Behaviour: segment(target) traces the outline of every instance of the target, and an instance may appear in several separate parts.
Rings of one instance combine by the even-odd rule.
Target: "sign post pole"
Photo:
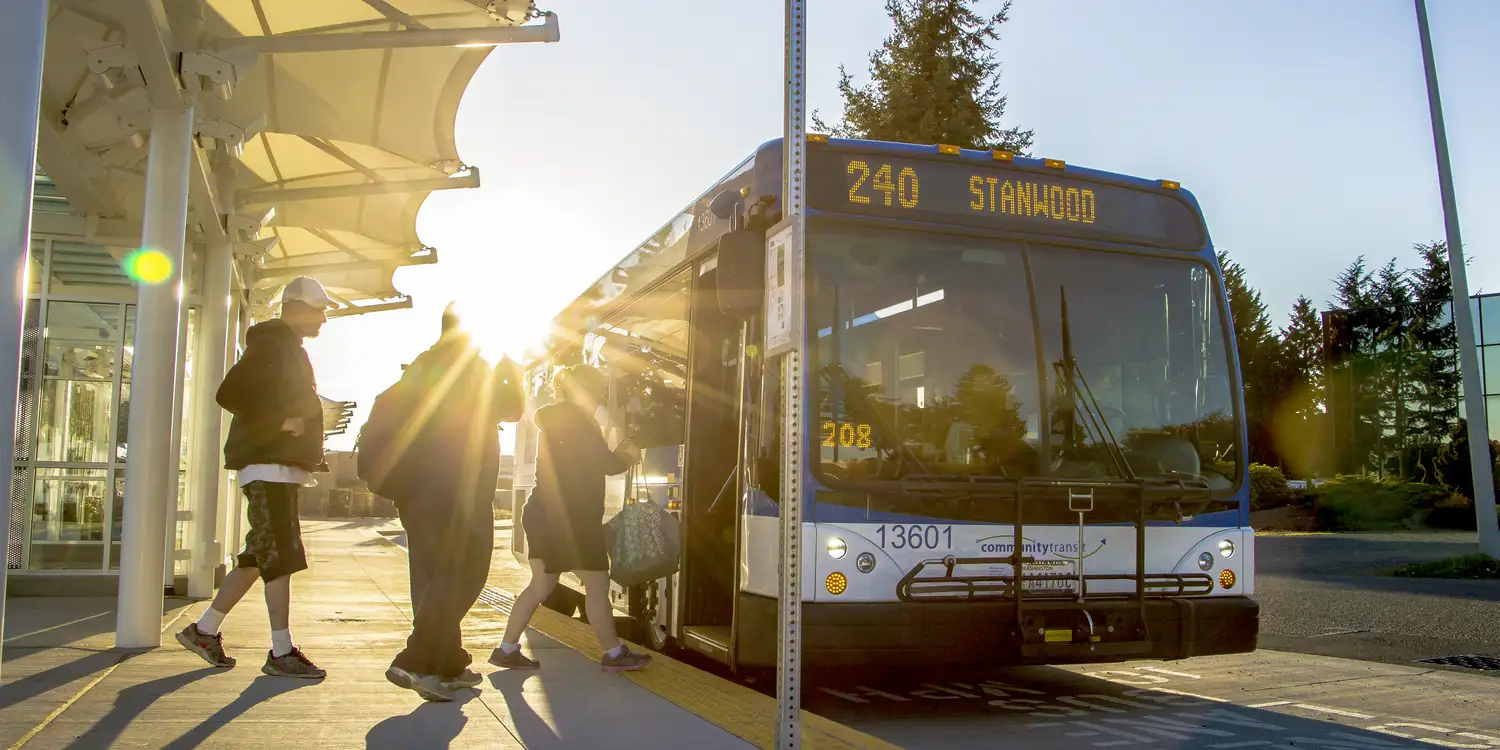
[[[1420,40],[1423,56],[1444,218],[1452,291],[1452,311],[1456,329],[1467,432],[1469,443],[1479,544],[1481,551],[1494,558],[1500,558],[1500,527],[1497,523],[1496,499],[1486,414],[1484,388],[1480,378],[1478,357],[1466,278],[1466,269],[1456,205],[1456,200],[1427,14],[1424,0],[1415,0]]]
[[[802,279],[806,152],[804,67],[805,63],[806,0],[787,0],[785,22],[785,77],[783,159],[782,222],[767,234],[767,278],[766,359],[779,355],[784,428],[780,504],[781,568],[778,615],[779,625],[777,749],[794,750],[801,747],[801,618],[802,526],[801,507],[802,371],[799,352],[803,341]]]

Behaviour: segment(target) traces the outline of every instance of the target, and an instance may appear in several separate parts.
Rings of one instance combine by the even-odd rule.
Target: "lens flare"
[[[142,249],[130,253],[124,260],[124,270],[131,279],[139,283],[153,285],[162,283],[168,280],[172,274],[173,264],[171,258],[161,251],[150,249]]]

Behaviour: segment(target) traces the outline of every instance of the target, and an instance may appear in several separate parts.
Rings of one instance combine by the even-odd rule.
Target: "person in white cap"
[[[225,467],[235,471],[247,501],[248,531],[235,569],[227,574],[214,601],[201,617],[178,633],[176,640],[215,667],[233,667],[236,661],[224,652],[220,624],[232,609],[259,577],[263,581],[273,643],[262,671],[268,675],[312,679],[326,677],[326,671],[313,664],[293,643],[289,629],[290,575],[308,567],[298,520],[298,488],[317,485],[312,472],[328,470],[323,459],[322,403],[318,395],[312,365],[303,346],[304,339],[317,336],[327,320],[326,311],[335,305],[319,281],[301,276],[291,281],[281,294],[279,318],[250,327],[243,356],[226,375],[217,393],[217,403],[233,415],[225,447]]]

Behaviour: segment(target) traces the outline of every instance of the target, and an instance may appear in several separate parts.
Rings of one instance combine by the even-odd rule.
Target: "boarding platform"
[[[207,602],[168,598],[161,622],[164,647],[137,653],[114,651],[115,598],[17,597],[9,601],[0,702],[0,746],[31,749],[73,747],[372,748],[772,748],[776,699],[662,656],[643,672],[619,675],[599,670],[597,647],[588,625],[547,610],[539,611],[523,643],[543,664],[541,671],[504,672],[481,660],[473,666],[486,680],[451,703],[430,703],[385,681],[384,670],[409,633],[411,612],[405,558],[391,521],[303,521],[311,569],[293,578],[292,632],[299,646],[330,675],[319,682],[270,677],[259,672],[270,639],[260,586],[256,586],[223,624],[226,650],[240,661],[232,670],[213,669],[177,645],[170,635],[201,613]],[[504,549],[498,549],[490,587],[465,621],[466,647],[479,658],[499,642],[514,589],[526,579]],[[804,748],[890,748],[895,746],[809,713],[804,720]]]

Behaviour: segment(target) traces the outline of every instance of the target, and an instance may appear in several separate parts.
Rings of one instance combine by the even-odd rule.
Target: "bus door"
[[[736,545],[739,498],[738,480],[739,422],[740,322],[721,313],[717,301],[715,262],[711,259],[700,267],[694,281],[690,327],[687,453],[685,464],[683,510],[684,560],[681,577],[681,620],[684,646],[723,661],[728,661],[735,594]]]

